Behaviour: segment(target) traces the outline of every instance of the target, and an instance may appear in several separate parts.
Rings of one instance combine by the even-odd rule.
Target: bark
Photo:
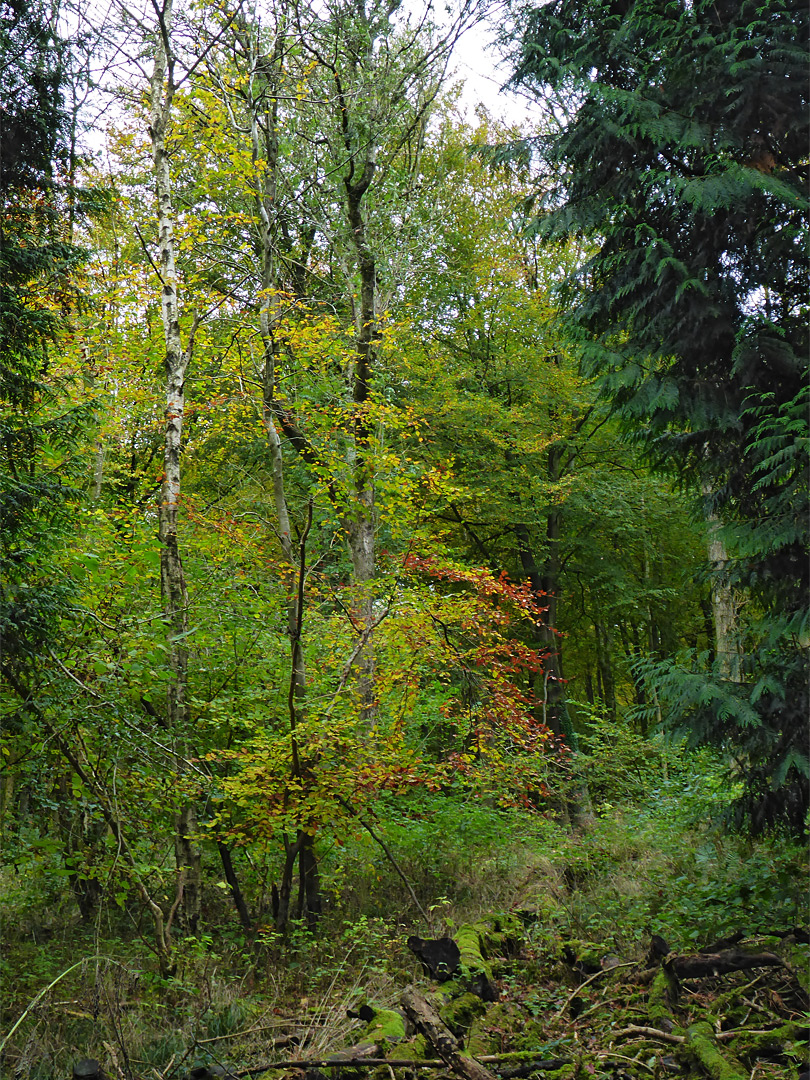
[[[558,555],[550,553],[541,572],[535,558],[527,525],[522,523],[515,526],[519,557],[523,572],[530,582],[535,599],[547,606],[542,623],[535,631],[536,641],[549,651],[544,670],[540,675],[537,695],[541,702],[543,723],[557,735],[563,734],[563,723],[560,715],[563,697],[563,685],[561,675],[560,644],[553,630],[557,609],[557,590],[559,583]],[[555,542],[559,535],[559,514],[552,511],[547,520],[547,535]]]
[[[218,841],[217,845],[220,855],[226,880],[230,887],[235,907],[239,916],[240,922],[244,929],[250,933],[253,929],[253,923],[239,883],[228,846],[223,841]]]
[[[611,717],[615,718],[616,714],[615,682],[611,660],[612,642],[612,635],[603,622],[597,619],[594,623],[597,659],[597,669],[602,699]]]
[[[273,907],[274,925],[279,933],[285,934],[288,927],[293,877],[300,846],[299,841],[293,844],[288,838],[284,836],[285,859],[282,871],[279,888],[273,888]]]
[[[679,979],[691,979],[717,976],[740,970],[749,970],[760,967],[784,966],[783,960],[775,954],[770,952],[758,953],[750,952],[740,949],[731,949],[713,953],[687,954],[668,957],[666,962],[667,970]],[[644,984],[652,982],[660,971],[660,967],[653,967],[631,976],[629,981]]]
[[[495,1080],[493,1074],[473,1058],[460,1052],[457,1041],[443,1022],[435,1009],[422,995],[410,988],[403,993],[402,1004],[410,1020],[424,1034],[439,1056],[454,1072],[468,1080]]]
[[[727,579],[728,554],[721,533],[721,522],[717,514],[710,509],[707,514],[708,533],[707,538],[708,557],[712,572],[711,602],[714,627],[715,656],[721,678],[737,683],[742,682],[742,654],[739,637],[738,619],[740,602],[740,596]],[[704,484],[703,491],[704,497],[709,500],[712,488]]]
[[[376,714],[374,683],[375,663],[373,634],[369,632],[374,620],[374,593],[372,583],[375,576],[375,501],[374,472],[370,443],[372,434],[368,414],[371,381],[379,335],[377,320],[376,260],[367,243],[364,198],[372,183],[376,167],[374,147],[367,150],[359,177],[357,164],[352,160],[344,181],[347,211],[359,280],[359,295],[355,301],[356,342],[352,378],[352,397],[354,408],[352,459],[354,502],[345,524],[355,583],[357,587],[354,611],[356,631],[366,637],[356,660],[357,691],[362,718],[372,725]],[[347,151],[351,145],[351,138],[346,130],[345,136]]]
[[[321,914],[322,906],[319,871],[314,844],[314,836],[301,831],[299,857],[300,879],[299,887],[303,910],[309,931],[314,932]]]
[[[161,547],[161,593],[168,638],[171,677],[167,690],[167,714],[170,727],[184,757],[183,745],[188,731],[187,685],[188,681],[188,598],[178,535],[178,520],[181,491],[181,449],[185,404],[185,378],[193,347],[194,328],[190,335],[187,349],[183,349],[181,340],[172,185],[166,142],[174,94],[173,59],[171,52],[172,0],[167,0],[159,17],[159,30],[151,83],[150,135],[157,202],[162,314],[165,345],[165,382],[164,473],[159,504],[159,536]],[[179,880],[184,882],[181,921],[194,932],[200,917],[201,866],[195,840],[196,812],[189,804],[178,813],[175,847]]]
[[[515,529],[522,569],[529,580],[534,594],[546,608],[542,624],[538,631],[539,642],[549,651],[539,695],[543,704],[543,722],[558,736],[565,734],[564,705],[564,686],[562,668],[561,641],[555,631],[558,615],[558,599],[561,569],[560,542],[562,520],[560,510],[554,505],[550,505],[546,512],[545,524],[547,552],[541,568],[536,562],[526,524],[518,524]],[[546,462],[547,479],[552,489],[559,483],[565,469],[565,448],[561,442],[549,447]]]

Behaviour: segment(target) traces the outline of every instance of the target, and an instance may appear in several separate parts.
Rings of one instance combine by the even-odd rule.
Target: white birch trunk
[[[184,351],[181,341],[171,174],[166,148],[166,139],[174,93],[170,43],[172,23],[172,0],[165,0],[160,23],[151,82],[150,132],[158,213],[158,233],[161,285],[161,305],[165,344],[165,383],[164,471],[159,510],[159,535],[161,546],[161,589],[164,614],[168,631],[169,659],[172,676],[167,691],[167,711],[170,728],[181,745],[186,736],[188,720],[187,692],[188,674],[188,598],[178,538],[178,518],[181,490],[181,449],[185,404],[185,378],[193,344],[193,329],[190,336],[188,349]],[[182,915],[185,927],[194,933],[200,916],[201,869],[199,852],[194,837],[197,830],[196,811],[191,804],[181,809],[176,822],[175,852],[179,878],[182,883]]]

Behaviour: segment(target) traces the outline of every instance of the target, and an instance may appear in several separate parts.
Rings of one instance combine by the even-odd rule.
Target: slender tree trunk
[[[717,515],[709,514],[708,519],[708,534],[707,543],[709,560],[712,568],[711,598],[715,638],[715,654],[721,678],[737,683],[742,682],[742,658],[738,630],[739,596],[727,580],[725,571],[728,561],[728,554],[719,531],[721,526]]]
[[[547,553],[541,569],[538,565],[533,553],[527,526],[519,523],[515,528],[521,566],[531,585],[533,593],[546,608],[542,623],[538,630],[538,640],[549,652],[542,678],[541,694],[544,721],[556,736],[565,735],[564,704],[564,685],[562,675],[561,641],[554,631],[557,623],[559,583],[561,568],[559,549],[561,526],[561,513],[553,506],[547,511],[546,520]],[[552,486],[559,483],[562,473],[564,448],[559,444],[549,448],[547,462],[547,477]]]
[[[300,887],[302,894],[302,904],[306,917],[308,929],[314,933],[321,914],[322,906],[319,870],[314,847],[314,838],[309,834],[301,832],[299,835],[301,844],[299,854],[300,876]]]
[[[354,409],[354,434],[352,452],[354,503],[345,523],[356,589],[354,615],[357,633],[366,635],[364,644],[356,659],[357,691],[362,719],[372,726],[376,716],[375,689],[375,655],[373,634],[369,632],[374,620],[374,580],[376,573],[375,542],[375,496],[374,471],[371,450],[372,429],[368,413],[372,377],[379,334],[377,323],[376,261],[368,245],[363,201],[373,179],[376,168],[374,150],[368,150],[359,178],[354,162],[344,182],[347,201],[347,209],[359,280],[359,295],[355,301],[356,338],[351,390]]]
[[[597,653],[597,663],[602,699],[611,718],[615,719],[616,713],[615,682],[611,658],[612,644],[612,634],[601,620],[595,618],[594,625]]]
[[[226,880],[230,887],[236,910],[242,926],[248,933],[252,933],[253,926],[248,907],[245,901],[233,863],[230,850],[224,842],[218,841],[217,846],[219,851]]]
[[[167,713],[170,729],[181,749],[188,734],[187,684],[188,680],[188,598],[178,536],[178,519],[181,489],[181,449],[185,403],[185,378],[193,346],[194,329],[190,334],[188,348],[183,350],[181,338],[171,177],[166,142],[174,94],[173,59],[171,54],[172,0],[165,0],[159,23],[151,85],[150,133],[158,210],[158,219],[162,312],[165,346],[166,402],[164,436],[164,470],[159,509],[159,535],[161,547],[161,592],[168,637],[171,677],[167,689]],[[175,848],[178,872],[183,883],[182,922],[192,933],[197,929],[200,913],[201,865],[195,839],[197,825],[195,808],[187,804],[177,814]]]
[[[283,33],[277,33],[272,56],[262,64],[262,88],[254,85],[259,69],[258,45],[254,34],[246,31],[244,43],[250,54],[250,117],[256,205],[260,238],[262,285],[259,314],[263,353],[263,419],[270,453],[274,500],[279,541],[290,570],[287,627],[291,645],[289,702],[292,763],[292,780],[306,783],[307,769],[301,759],[297,733],[306,705],[306,670],[302,638],[306,541],[312,519],[312,505],[297,557],[293,548],[290,518],[285,489],[282,447],[277,424],[281,414],[276,395],[278,329],[283,315],[280,298],[280,271],[276,239],[276,222],[278,150],[278,86],[272,82],[280,72],[283,58]],[[299,863],[299,906],[306,907],[311,930],[320,914],[319,880],[312,836],[300,830],[294,845],[285,836],[285,858],[280,886],[274,893],[274,921],[279,932],[286,933],[296,857]],[[264,109],[263,125],[259,123],[259,102]]]

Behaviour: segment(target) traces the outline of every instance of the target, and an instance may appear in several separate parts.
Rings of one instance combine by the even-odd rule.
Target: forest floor
[[[468,810],[468,832],[452,850],[434,852],[437,873],[420,888],[431,925],[426,928],[382,860],[373,867],[368,846],[355,853],[363,875],[343,850],[341,909],[335,896],[318,936],[299,928],[283,943],[268,930],[245,942],[221,888],[210,891],[207,932],[182,943],[177,978],[160,980],[144,941],[114,908],[83,924],[66,900],[31,895],[31,878],[4,869],[0,905],[4,922],[2,1075],[67,1080],[80,1059],[96,1059],[110,1080],[208,1080],[227,1074],[282,1080],[519,1080],[610,1080],[709,1077],[721,1080],[808,1080],[808,1022],[807,851],[778,838],[755,842],[677,823],[665,829],[666,808],[656,808],[607,808],[582,831],[490,813],[501,842]],[[417,954],[426,941],[453,939],[461,946],[460,965],[452,978],[439,981]],[[423,836],[397,848],[411,879],[429,856]],[[419,1014],[423,1003],[436,1009],[453,1042],[452,1053]],[[374,913],[370,895],[384,898],[385,911]]]

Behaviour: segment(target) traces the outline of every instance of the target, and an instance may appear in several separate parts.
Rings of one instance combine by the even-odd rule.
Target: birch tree
[[[157,25],[154,60],[150,83],[150,134],[158,219],[159,276],[161,289],[161,307],[165,344],[165,385],[164,468],[159,507],[159,534],[161,549],[161,594],[168,635],[170,678],[167,688],[167,711],[169,727],[182,744],[188,730],[188,596],[178,536],[178,521],[181,491],[181,448],[185,407],[185,376],[191,359],[198,320],[195,316],[184,348],[181,331],[172,185],[167,143],[176,88],[175,59],[172,49],[173,0],[165,0],[162,8],[153,3]],[[180,809],[176,824],[176,860],[183,887],[183,912],[186,928],[195,931],[200,913],[201,861],[194,837],[197,827],[196,810],[189,801]]]

